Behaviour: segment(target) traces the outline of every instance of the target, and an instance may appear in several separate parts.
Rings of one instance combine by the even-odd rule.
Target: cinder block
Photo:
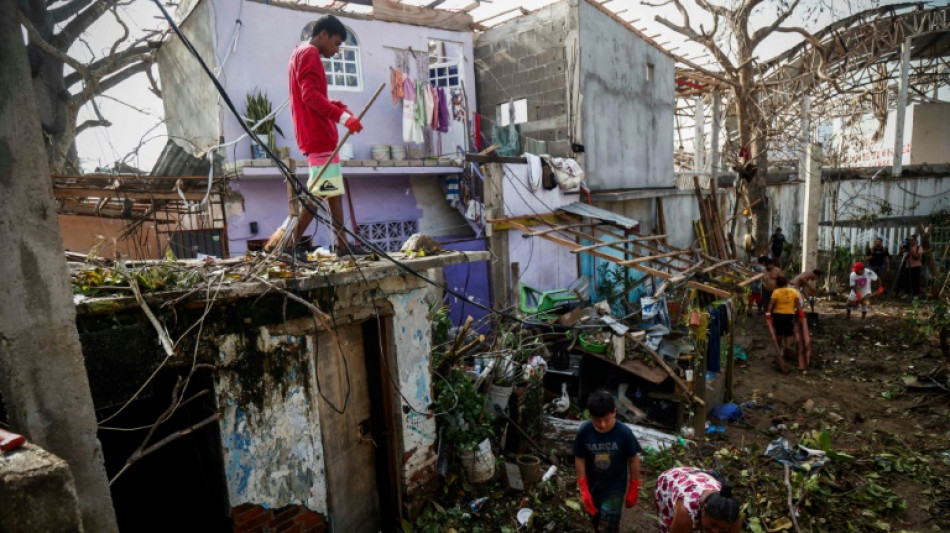
[[[65,461],[37,446],[27,443],[22,448],[0,455],[0,531],[40,531],[77,532],[82,530],[78,501],[71,472]]]

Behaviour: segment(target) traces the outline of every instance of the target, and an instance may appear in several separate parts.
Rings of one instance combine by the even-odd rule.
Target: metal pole
[[[712,104],[712,124],[710,154],[710,170],[712,179],[714,180],[719,169],[720,161],[720,148],[719,144],[720,140],[721,116],[720,103],[721,98],[719,89],[714,89],[711,94]]]
[[[895,117],[893,161],[893,165],[892,176],[900,176],[902,172],[904,137],[904,129],[908,94],[910,53],[912,38],[906,38],[902,46],[900,80],[900,84]]]

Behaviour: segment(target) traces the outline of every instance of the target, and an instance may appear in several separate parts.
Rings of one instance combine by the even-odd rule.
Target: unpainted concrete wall
[[[674,63],[671,58],[586,1],[579,1],[581,75],[580,79],[582,139],[586,152],[583,159],[589,187],[593,190],[671,186],[673,181]],[[652,65],[652,82],[647,79],[648,65]]]
[[[218,94],[213,84],[195,59],[176,36],[172,35],[158,52],[158,63],[168,138],[176,139],[187,149],[196,151],[210,146],[216,143],[221,132],[220,108],[216,105]],[[215,69],[217,65],[213,35],[210,29],[209,1],[199,3],[180,27],[210,68]]]
[[[476,81],[479,103],[478,112],[492,121],[497,120],[497,105],[510,100],[528,99],[528,123],[520,125],[521,133],[525,136],[545,142],[546,152],[556,156],[571,156],[567,103],[567,89],[565,40],[570,33],[576,34],[578,26],[576,7],[578,0],[565,0],[487,30],[479,36],[475,45]],[[483,132],[490,136],[492,123],[482,123]]]

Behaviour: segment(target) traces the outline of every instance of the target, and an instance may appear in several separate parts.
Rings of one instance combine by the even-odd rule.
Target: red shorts
[[[749,305],[755,305],[762,306],[762,296],[760,292],[749,292]]]

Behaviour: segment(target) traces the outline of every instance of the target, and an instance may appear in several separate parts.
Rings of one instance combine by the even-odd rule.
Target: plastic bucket
[[[354,157],[354,146],[350,143],[346,143],[342,145],[340,150],[338,154],[340,159],[345,161],[346,160],[352,160]]]
[[[495,466],[495,457],[491,450],[490,442],[486,439],[474,450],[466,450],[458,452],[460,461],[467,479],[471,483],[482,483],[488,481],[494,476]]]
[[[390,145],[377,145],[372,147],[372,151],[371,152],[373,160],[381,161],[382,160],[389,160],[391,156],[390,153]]]
[[[516,461],[518,465],[523,482],[525,486],[536,484],[540,479],[542,474],[541,469],[541,461],[537,456],[526,454],[517,457]]]
[[[406,150],[405,146],[399,145],[391,145],[390,148],[391,156],[392,160],[396,161],[400,161],[406,159]]]
[[[651,297],[641,297],[640,301],[642,310],[642,318],[645,319],[652,318],[658,315],[659,311],[658,299]]]
[[[513,387],[511,386],[504,386],[493,384],[488,393],[486,400],[486,408],[492,415],[496,414],[495,405],[499,406],[503,412],[507,412],[508,403],[512,393]]]

